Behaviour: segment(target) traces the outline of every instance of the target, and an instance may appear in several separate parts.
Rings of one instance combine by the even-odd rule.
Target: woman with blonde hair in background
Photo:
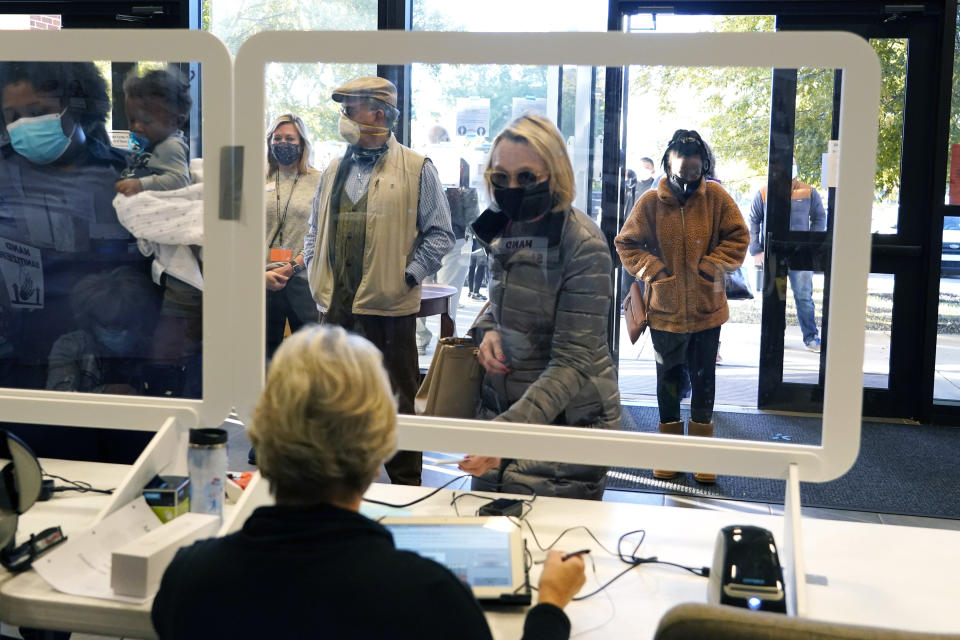
[[[267,250],[266,277],[267,301],[266,353],[269,360],[283,339],[287,322],[292,332],[318,319],[318,310],[309,287],[302,252],[308,222],[321,173],[309,165],[311,146],[303,120],[294,114],[285,114],[278,117],[269,129],[267,137],[268,169],[267,175],[266,228]]]
[[[494,204],[471,226],[490,259],[489,303],[473,329],[480,363],[485,369],[477,418],[501,421],[613,429],[620,427],[621,411],[617,382],[608,344],[606,327],[612,292],[612,259],[604,237],[593,221],[571,205],[575,195],[573,171],[562,135],[551,121],[539,115],[524,115],[514,120],[495,139],[484,175]],[[607,470],[603,467],[544,461],[468,456],[459,467],[476,476],[474,488],[527,493],[532,488],[537,494],[602,500]]]

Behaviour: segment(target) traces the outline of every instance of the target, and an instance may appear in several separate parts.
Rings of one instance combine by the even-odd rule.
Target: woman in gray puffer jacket
[[[480,362],[485,371],[477,417],[512,422],[618,429],[621,418],[618,386],[605,332],[612,289],[610,252],[599,229],[586,215],[570,206],[574,196],[573,173],[562,136],[550,121],[536,114],[519,117],[495,138],[485,176],[496,206],[484,212],[472,226],[490,261],[489,302],[473,330]],[[528,494],[523,485],[533,488],[539,495],[601,499],[604,490],[606,467],[541,461],[468,456],[459,467],[475,475],[474,488]]]

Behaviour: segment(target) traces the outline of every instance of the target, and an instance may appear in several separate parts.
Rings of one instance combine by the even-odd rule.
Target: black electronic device
[[[479,508],[477,514],[480,516],[520,516],[522,513],[523,501],[516,499],[499,498],[483,505]]]
[[[786,597],[782,571],[773,535],[770,531],[756,526],[736,525],[725,527],[718,532],[708,587],[708,601],[712,604],[723,604],[757,610],[786,613]]]
[[[39,499],[42,488],[42,469],[33,451],[13,433],[0,429],[0,461],[9,460],[0,471],[0,564],[12,572],[17,572],[28,568],[35,557],[64,539],[61,532],[50,529],[43,532],[17,547],[15,543],[19,515],[27,511]]]

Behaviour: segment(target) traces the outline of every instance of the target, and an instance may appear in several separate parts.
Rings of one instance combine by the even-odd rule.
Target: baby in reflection
[[[130,134],[129,145],[132,152],[128,159],[128,165],[115,186],[117,192],[129,196],[145,190],[173,190],[189,186],[191,182],[189,167],[189,148],[181,128],[187,120],[192,103],[188,82],[172,70],[153,70],[142,76],[133,73],[124,80],[125,109],[129,124]]]
[[[153,280],[163,291],[163,301],[153,343],[149,393],[168,396],[199,397],[201,373],[202,291],[202,181],[199,171],[191,172],[188,144],[181,128],[187,120],[192,103],[188,83],[176,69],[151,70],[142,76],[134,72],[124,82],[125,108],[129,123],[131,153],[127,165],[115,187],[119,195],[113,200],[118,219],[137,239],[141,254],[155,257],[151,267]]]

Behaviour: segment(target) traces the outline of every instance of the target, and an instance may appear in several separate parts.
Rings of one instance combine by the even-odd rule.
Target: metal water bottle
[[[188,470],[190,481],[190,511],[196,513],[212,514],[222,517],[225,490],[227,459],[227,434],[225,430],[217,428],[190,429],[188,451]]]

